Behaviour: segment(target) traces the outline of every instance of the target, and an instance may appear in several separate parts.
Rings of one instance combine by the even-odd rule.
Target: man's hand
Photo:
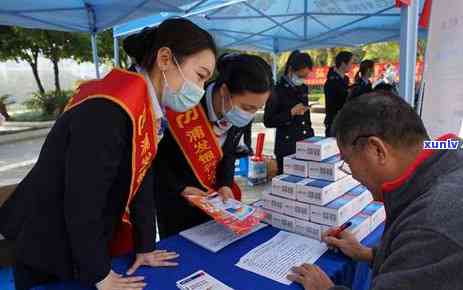
[[[158,250],[153,252],[137,254],[135,261],[131,268],[127,271],[127,275],[132,275],[140,266],[163,267],[173,267],[178,265],[178,263],[170,261],[179,257],[178,253],[172,252],[168,252],[164,250]]]
[[[124,277],[116,273],[111,270],[107,277],[96,285],[97,290],[121,290],[125,289],[132,290],[141,290],[147,285],[144,281],[144,277]]]
[[[295,273],[291,274],[286,277],[291,281],[296,282],[302,285],[305,290],[327,290],[335,285],[333,283],[330,279],[318,266],[312,265],[304,264],[299,267],[296,267],[291,270]]]
[[[234,199],[234,196],[232,191],[230,187],[226,186],[223,186],[217,191],[219,195],[222,199],[224,203],[227,202],[228,199]]]
[[[296,105],[291,109],[291,116],[302,115],[303,115],[307,112],[306,111],[310,109],[309,107],[303,105],[303,104],[300,103]]]
[[[337,228],[332,228],[322,234],[322,240],[330,247],[339,249],[346,255],[357,261],[371,262],[373,256],[372,249],[362,245],[355,237],[355,236],[346,230],[342,231],[339,238],[333,236]]]

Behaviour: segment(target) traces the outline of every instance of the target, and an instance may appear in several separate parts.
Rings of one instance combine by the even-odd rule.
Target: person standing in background
[[[359,71],[356,74],[355,78],[355,82],[351,89],[349,100],[351,100],[359,96],[373,91],[372,84],[370,80],[374,73],[374,67],[375,63],[371,60],[365,60],[360,63]]]
[[[296,50],[291,53],[286,64],[284,74],[278,82],[275,88],[274,93],[268,101],[265,107],[264,120],[264,125],[268,128],[276,128],[275,147],[274,152],[277,158],[278,170],[278,174],[282,174],[283,168],[283,157],[296,153],[296,142],[314,136],[314,131],[312,127],[310,115],[309,98],[308,99],[309,88],[304,82],[312,69],[313,63],[309,54],[300,52]]]
[[[346,51],[342,51],[336,56],[335,63],[335,67],[331,68],[330,69],[327,76],[327,80],[324,86],[325,101],[326,107],[326,115],[324,123],[326,128],[325,133],[326,137],[332,136],[331,127],[334,120],[338,112],[344,105],[349,94],[348,87],[349,89],[349,78],[345,75],[352,69],[353,59],[353,53]]]

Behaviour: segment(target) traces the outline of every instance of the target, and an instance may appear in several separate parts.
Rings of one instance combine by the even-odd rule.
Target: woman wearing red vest
[[[171,19],[163,22],[159,27],[148,29],[127,39],[125,49],[140,64],[136,72],[114,69],[102,79],[88,82],[80,86],[69,102],[64,114],[59,118],[45,141],[37,163],[12,196],[0,210],[0,233],[8,239],[16,240],[16,263],[14,275],[17,290],[29,289],[34,286],[62,280],[76,280],[84,284],[106,290],[117,289],[142,289],[145,285],[142,277],[126,277],[111,271],[111,257],[136,251],[136,258],[131,268],[124,274],[132,275],[139,266],[175,266],[176,253],[155,250],[155,232],[153,184],[153,176],[157,174],[151,167],[165,123],[164,112],[165,108],[178,112],[186,111],[198,104],[202,97],[204,84],[211,76],[215,66],[216,47],[210,34],[186,19]]]
[[[159,147],[159,154],[156,159],[154,168],[157,173],[155,185],[157,219],[161,239],[178,233],[183,230],[195,226],[208,220],[208,216],[199,209],[190,205],[183,195],[206,195],[216,190],[224,199],[231,198],[240,199],[240,192],[238,187],[233,181],[237,148],[248,124],[252,122],[257,111],[263,107],[271,92],[273,83],[271,68],[263,59],[257,56],[245,54],[231,54],[222,56],[217,63],[217,78],[207,86],[205,96],[199,105],[184,113],[174,112],[168,109],[166,113],[169,123],[169,128]]]

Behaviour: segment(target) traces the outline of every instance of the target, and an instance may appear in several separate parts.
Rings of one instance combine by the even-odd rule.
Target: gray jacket
[[[436,151],[422,164],[405,184],[395,191],[384,193],[385,205],[387,216],[385,231],[380,246],[374,250],[374,258],[372,264],[373,275],[371,289],[378,290],[403,290],[407,289],[432,290],[447,290],[463,289],[463,150]],[[341,286],[331,287],[331,290],[348,289]]]

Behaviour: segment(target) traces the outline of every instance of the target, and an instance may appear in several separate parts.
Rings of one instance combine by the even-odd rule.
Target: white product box
[[[265,208],[262,205],[261,210],[264,211],[266,213],[265,217],[262,221],[267,224],[271,225],[272,224],[272,220],[274,215],[277,214],[279,215],[279,213],[273,211]]]
[[[296,158],[296,154],[292,154],[294,155],[290,155],[283,158],[283,173],[285,174],[303,177],[305,177],[305,178],[309,176],[309,167],[310,161],[298,159]]]
[[[331,157],[335,155],[339,154],[339,149],[336,142],[336,139],[331,137],[327,138],[316,136],[300,141],[296,143],[296,157],[299,159],[316,161],[320,161]]]
[[[295,233],[314,239],[319,240],[321,240],[321,236],[323,231],[323,227],[322,225],[298,219],[295,219]]]
[[[310,204],[300,202],[296,201],[289,201],[289,199],[286,203],[286,207],[290,207],[292,209],[288,212],[284,213],[288,215],[302,220],[310,221]]]
[[[272,179],[272,194],[275,195],[294,200],[296,199],[296,196],[297,184],[304,182],[305,179],[301,177],[289,175],[279,175],[281,176],[277,176]]]
[[[267,169],[266,164],[264,160],[253,160],[253,159],[249,157],[248,160],[248,180],[251,185],[253,185],[262,184],[267,182]]]
[[[327,159],[320,161],[322,162],[312,161],[309,162],[309,173],[308,177],[316,179],[319,179],[331,181],[336,181],[346,176],[347,174],[338,168],[342,165],[343,161],[340,156],[341,155],[337,155]]]
[[[354,213],[358,213],[364,209],[367,205],[373,201],[373,199],[372,194],[368,191],[366,187],[360,185],[356,187],[347,192],[347,194],[355,197],[355,200],[353,208]]]
[[[294,232],[295,218],[287,216],[282,214],[274,213],[272,216],[272,220],[271,225],[277,228],[290,232]]]
[[[263,207],[269,210],[271,210],[282,214],[286,214],[293,211],[294,210],[294,206],[291,202],[291,200],[289,200],[276,196],[275,196],[270,193],[263,193],[262,198],[264,202],[264,203]]]
[[[298,201],[305,202],[312,204],[321,205],[325,205],[330,202],[347,192],[359,184],[352,176],[345,176],[345,177],[335,182],[328,181],[324,180],[315,179],[308,179],[304,182],[298,183],[297,188],[297,193],[296,198]]]
[[[386,218],[386,214],[385,209],[383,203],[375,201],[373,201],[364,208],[361,213],[370,216],[370,227],[369,231],[372,232],[382,223],[384,222]]]
[[[356,198],[353,196],[345,194],[331,202],[325,206],[311,205],[311,221],[325,225],[332,226],[340,226],[351,218],[356,214],[353,209]]]
[[[362,241],[365,237],[367,237],[370,232],[370,225],[371,221],[370,216],[366,215],[360,213],[360,214],[355,215],[354,217],[349,220],[353,224],[347,229],[345,229],[354,235],[358,241]]]

